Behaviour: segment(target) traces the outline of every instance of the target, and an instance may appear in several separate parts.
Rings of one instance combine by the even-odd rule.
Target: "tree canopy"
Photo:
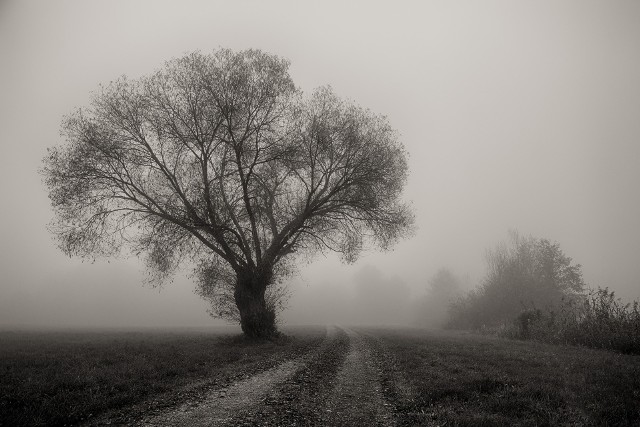
[[[351,263],[369,242],[385,249],[409,232],[413,222],[411,210],[400,198],[407,176],[406,152],[386,118],[337,97],[329,87],[321,87],[308,96],[294,85],[285,59],[256,50],[238,52],[222,49],[210,54],[193,53],[167,62],[159,71],[139,79],[120,78],[94,92],[90,106],[79,109],[63,119],[62,132],[67,144],[49,149],[42,170],[56,216],[50,227],[65,254],[88,257],[122,254],[124,249],[145,259],[154,280],[161,281],[186,262],[192,266],[202,296],[212,301],[214,315],[244,319],[242,299],[266,300],[267,310],[273,312],[281,294],[276,288],[277,280],[299,255],[327,250],[339,252],[344,260]]]

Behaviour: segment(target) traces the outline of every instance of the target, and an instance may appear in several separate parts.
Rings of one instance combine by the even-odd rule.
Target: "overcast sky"
[[[566,254],[582,265],[587,284],[608,286],[624,298],[640,298],[640,1],[447,1],[381,2],[297,1],[179,2],[143,1],[0,1],[0,325],[177,326],[211,324],[205,304],[194,295],[191,281],[181,275],[161,291],[141,286],[142,268],[135,259],[89,264],[65,257],[56,247],[46,227],[53,215],[38,171],[47,148],[62,143],[59,132],[62,115],[88,103],[91,91],[121,75],[136,77],[155,71],[166,60],[196,50],[258,48],[290,59],[293,81],[307,93],[317,86],[331,84],[336,93],[389,118],[410,154],[410,175],[405,197],[413,202],[419,227],[415,236],[386,253],[368,252],[354,265],[340,265],[336,256],[318,257],[293,279],[291,308],[282,318],[288,322],[322,320],[323,307],[338,307],[357,299],[364,277],[377,276],[376,286],[396,290],[381,296],[414,297],[423,292],[428,278],[444,266],[476,283],[484,276],[484,251],[507,239],[508,229],[557,241]]]

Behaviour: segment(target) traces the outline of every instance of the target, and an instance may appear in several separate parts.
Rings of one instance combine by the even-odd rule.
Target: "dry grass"
[[[640,425],[640,357],[605,351],[451,332],[431,332],[415,329],[368,329],[367,333],[379,360],[384,396],[391,404],[400,425]],[[203,379],[221,387],[236,379],[270,367],[288,358],[309,350],[322,339],[325,330],[317,328],[288,332],[296,338],[278,343],[251,343],[237,337],[213,332],[112,332],[0,333],[0,426],[74,424],[103,413],[129,407],[165,395],[176,396],[176,390]],[[264,423],[273,418],[275,426],[292,413],[309,415],[322,410],[327,395],[322,387],[330,388],[347,347],[347,341],[339,339],[318,356],[317,360],[274,394],[273,411],[265,415]]]
[[[188,330],[168,332],[156,331],[132,331],[0,332],[0,426],[74,424],[108,411],[137,403],[156,395],[175,390],[195,381],[204,380],[222,384],[232,381],[234,377],[268,368],[287,358],[305,351],[320,341],[325,330],[317,328],[290,332],[294,338],[277,343],[267,342],[255,343],[218,331]]]
[[[640,421],[640,358],[611,352],[530,342],[514,341],[477,335],[413,330],[377,330],[371,331],[381,353],[388,357],[384,365],[383,382],[386,398],[395,405],[401,425],[638,425]]]
[[[533,339],[546,342],[568,344],[619,351],[623,353],[640,355],[640,302],[636,301],[625,304],[606,288],[599,288],[589,292],[583,300],[566,300],[555,310],[529,310],[522,313],[514,323],[506,327],[501,331],[502,335],[510,338],[527,339]]]

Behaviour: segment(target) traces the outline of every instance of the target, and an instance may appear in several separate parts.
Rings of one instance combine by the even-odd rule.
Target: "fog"
[[[484,252],[507,238],[508,229],[558,242],[565,253],[582,265],[585,281],[592,286],[607,286],[625,299],[640,299],[640,167],[640,3],[633,1],[473,1],[373,2],[232,2],[80,1],[0,1],[0,135],[0,326],[201,326],[222,324],[206,315],[207,305],[195,295],[186,271],[161,289],[142,284],[143,268],[136,259],[99,259],[93,264],[64,256],[56,247],[46,226],[53,217],[46,191],[37,172],[47,148],[63,142],[58,132],[62,116],[88,103],[91,91],[123,74],[133,78],[155,71],[165,60],[196,50],[258,48],[291,59],[291,77],[305,92],[329,83],[337,94],[388,117],[410,155],[410,174],[404,198],[412,201],[416,216],[417,233],[387,252],[368,251],[353,265],[342,265],[334,254],[321,255],[299,266],[299,272],[289,280],[290,305],[280,318],[284,324],[311,323],[394,324],[411,322],[411,306],[426,293],[428,279],[445,267],[474,286],[484,277]]]

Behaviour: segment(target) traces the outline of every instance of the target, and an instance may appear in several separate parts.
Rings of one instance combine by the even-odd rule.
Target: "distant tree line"
[[[584,282],[580,265],[576,263],[561,250],[559,244],[546,239],[522,236],[513,230],[507,243],[500,244],[486,254],[487,274],[478,287],[460,296],[460,281],[448,270],[440,270],[430,281],[426,297],[418,303],[421,321],[423,325],[480,331],[518,339],[533,339],[548,342],[569,344],[608,349],[629,353],[640,354],[640,304],[636,301],[631,304],[625,304],[606,288],[591,289]]]
[[[586,286],[583,280],[580,265],[572,263],[572,259],[565,255],[557,243],[553,243],[546,239],[520,236],[517,232],[511,232],[510,241],[499,245],[486,253],[487,275],[480,286],[455,302],[450,309],[450,326],[460,328],[480,329],[497,327],[513,320],[524,311],[539,309],[550,309],[559,305],[563,300],[579,298],[585,292]]]

